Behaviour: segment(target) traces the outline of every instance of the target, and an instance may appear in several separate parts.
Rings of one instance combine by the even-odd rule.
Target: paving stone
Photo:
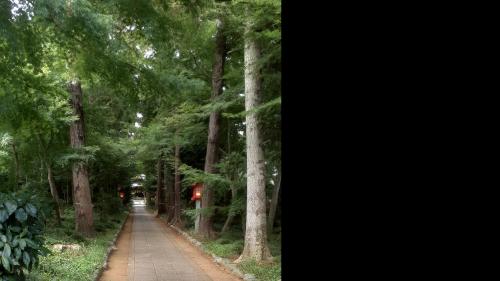
[[[104,273],[100,281],[233,281],[242,279],[233,277],[225,273],[215,270],[216,265],[206,261],[201,262],[199,257],[196,259],[193,255],[193,249],[188,248],[179,244],[178,238],[151,214],[145,210],[144,204],[137,204],[134,202],[134,210],[130,215],[133,223],[127,229],[117,242],[117,250],[113,252],[110,258],[108,269]]]
[[[151,280],[158,281],[165,281],[169,280],[182,281],[213,281],[199,267],[198,265],[185,256],[163,232],[162,228],[152,215],[147,212],[143,206],[134,206],[133,217],[132,237],[133,243],[130,251],[133,261],[128,263],[129,272],[134,275],[131,281],[147,281]]]

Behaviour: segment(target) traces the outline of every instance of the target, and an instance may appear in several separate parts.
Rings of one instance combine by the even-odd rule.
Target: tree
[[[281,45],[280,17],[281,0],[185,1],[154,1],[24,0],[0,2],[0,135],[13,136],[8,142],[5,138],[0,146],[0,187],[11,190],[23,189],[43,192],[47,198],[51,195],[57,211],[65,207],[60,197],[73,198],[77,231],[86,236],[91,235],[107,199],[117,199],[116,190],[139,180],[138,175],[145,174],[148,191],[157,193],[155,205],[159,215],[166,212],[167,222],[190,228],[194,216],[199,214],[201,221],[197,233],[206,238],[214,238],[218,232],[234,231],[245,238],[245,246],[239,260],[250,258],[267,261],[271,256],[266,242],[280,216],[281,162]],[[201,182],[205,185],[200,213],[186,195],[190,185]],[[57,190],[72,179],[74,191]],[[66,110],[68,114],[55,115],[51,113]],[[71,132],[71,148],[67,133]],[[70,94],[71,104],[66,101]]]
[[[14,139],[10,134],[4,134],[0,139],[0,146],[1,146],[5,147],[10,146],[12,152],[14,157],[15,167],[15,181],[16,185],[20,183],[20,163],[18,153]]]
[[[73,163],[72,171],[73,177],[73,190],[75,213],[75,231],[86,237],[90,237],[94,235],[93,218],[93,208],[91,198],[87,166],[85,162],[80,160]],[[70,132],[71,146],[73,149],[80,150],[84,147],[85,143],[84,123],[83,100],[83,94],[80,83],[79,81],[75,80],[69,83],[68,88],[70,94],[72,111],[79,118],[73,122],[70,127]]]
[[[226,55],[226,51],[224,31],[224,21],[222,16],[216,20],[215,50],[212,74],[212,99],[214,100],[222,94],[223,86],[224,63]],[[220,119],[221,118],[219,111],[215,111],[210,114],[209,121],[207,147],[204,171],[207,173],[216,173],[215,166],[219,159]],[[202,210],[200,218],[200,224],[198,234],[206,238],[213,238],[213,228],[212,213],[209,209],[213,207],[214,201],[214,193],[213,189],[210,185],[206,184],[202,195],[201,206]]]
[[[39,144],[40,150],[40,154],[42,162],[45,166],[47,171],[47,179],[49,183],[50,191],[55,204],[54,208],[56,214],[57,224],[60,225],[61,223],[61,205],[60,201],[59,194],[54,178],[53,171],[52,162],[49,155],[49,150],[52,143],[53,137],[50,133],[50,138],[48,144],[44,138],[41,134],[37,134],[37,139]]]
[[[181,160],[180,157],[180,145],[176,143],[175,148],[175,162],[174,171],[175,175],[174,192],[174,215],[173,219],[171,223],[178,226],[183,227],[183,222],[181,216],[181,200],[180,196],[181,182],[181,178],[180,171],[179,169]]]
[[[165,178],[166,188],[166,194],[167,210],[166,221],[169,222],[174,218],[175,214],[175,192],[174,187],[175,175],[172,174],[172,170],[170,166],[165,164],[166,168]]]
[[[260,105],[261,99],[260,93],[261,79],[257,62],[260,57],[260,49],[257,40],[252,36],[253,24],[250,19],[246,24],[246,33],[244,50],[245,66],[245,108],[247,112],[246,119],[246,131],[247,141],[246,145],[247,157],[247,196],[246,221],[245,242],[243,251],[237,262],[251,258],[257,261],[263,261],[271,259],[271,255],[267,243],[266,210],[265,171],[264,155],[258,117],[256,112],[252,112]]]
[[[163,155],[161,153],[157,162],[157,181],[156,202],[157,216],[161,216],[159,215],[166,213],[165,186],[164,165],[164,160],[162,159]]]

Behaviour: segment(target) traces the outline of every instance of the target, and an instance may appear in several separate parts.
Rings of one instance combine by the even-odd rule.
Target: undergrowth
[[[54,221],[49,221],[45,231],[46,247],[52,250],[48,256],[41,258],[39,267],[30,274],[28,280],[35,281],[54,281],[93,280],[96,273],[103,265],[107,250],[115,235],[122,225],[127,215],[126,211],[118,211],[112,215],[102,216],[99,212],[94,212],[94,224],[96,232],[96,238],[87,239],[79,235],[74,232],[74,212],[73,208],[69,207],[64,210],[63,219],[61,226],[56,226]],[[52,244],[77,244],[81,247],[80,250],[73,250],[67,249],[62,251],[54,250]]]

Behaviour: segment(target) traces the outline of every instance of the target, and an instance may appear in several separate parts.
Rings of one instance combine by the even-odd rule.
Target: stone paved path
[[[120,238],[117,245],[117,252],[122,248],[128,248],[128,264],[125,268],[123,256],[126,250],[122,250],[121,255],[115,255],[114,251],[110,258],[109,267],[102,275],[101,281],[235,281],[242,280],[221,269],[207,257],[202,254],[195,248],[168,227],[163,224],[145,209],[144,204],[134,204],[134,211],[131,215],[133,223],[129,231],[130,235],[128,243],[120,242]]]

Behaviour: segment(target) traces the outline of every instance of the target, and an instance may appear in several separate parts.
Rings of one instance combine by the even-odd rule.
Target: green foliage
[[[230,183],[227,179],[220,175],[219,174],[207,173],[199,169],[196,169],[185,164],[182,164],[179,168],[180,172],[184,175],[183,184],[184,182],[184,188],[190,188],[192,184],[199,183],[203,183],[210,186],[216,190],[221,189],[227,189]]]
[[[271,235],[268,240],[270,251],[274,258],[273,262],[265,264],[259,263],[252,260],[244,261],[237,266],[244,273],[252,274],[260,281],[276,281],[281,279],[281,235]],[[232,260],[237,259],[243,250],[244,244],[243,233],[239,230],[233,230],[225,233],[217,239],[209,241],[201,241],[204,249],[209,252],[215,255]]]
[[[214,207],[204,211],[217,213],[214,219],[218,225],[223,223],[226,215],[244,215],[246,201],[245,114],[258,113],[261,124],[266,166],[266,182],[269,193],[281,163],[281,0],[196,1],[96,0],[25,0],[19,1],[0,1],[0,185],[2,191],[23,189],[38,194],[38,203],[49,221],[54,208],[47,183],[47,166],[52,167],[56,184],[66,198],[70,198],[71,170],[73,161],[85,161],[89,168],[89,179],[96,208],[95,225],[98,235],[108,233],[108,224],[121,206],[116,192],[118,187],[128,189],[133,175],[146,174],[144,189],[154,193],[156,172],[154,166],[159,157],[164,157],[172,178],[174,147],[180,147],[182,185],[181,201],[187,203],[190,184],[201,181],[215,189]],[[38,275],[41,280],[87,280],[101,253],[100,249],[86,253],[95,258],[86,259],[78,254],[65,253],[48,257]],[[258,63],[262,78],[262,104],[249,112],[245,111],[243,45],[246,36],[256,39],[261,47],[262,56]],[[68,103],[67,82],[78,77],[82,84],[85,119],[85,146],[80,149],[70,149],[68,134],[70,123],[76,119]],[[211,98],[212,73],[216,19],[223,19],[227,52],[223,76],[224,91],[218,98]],[[218,151],[221,157],[216,174],[208,174],[203,171],[209,115],[216,111],[221,112]],[[72,214],[65,211],[62,228],[52,228],[47,238],[91,243],[73,233]],[[239,251],[241,243],[223,241],[214,244],[214,251],[227,254]],[[30,220],[29,212],[24,208],[11,214],[8,219],[16,221]],[[248,20],[253,23],[254,31],[245,35],[243,28]],[[18,166],[22,187],[15,181]],[[187,209],[184,214],[193,217],[197,211]],[[142,125],[138,129],[133,125],[136,121]],[[232,198],[231,191],[236,191],[236,197]],[[135,117],[139,111],[144,117]],[[65,258],[74,262],[64,263]]]
[[[242,196],[232,200],[227,210],[227,215],[235,216],[238,215],[242,214],[245,210],[246,206],[246,201],[244,197]]]
[[[249,111],[243,111],[239,113],[235,114],[228,113],[224,113],[223,116],[229,118],[234,118],[243,117],[250,114],[258,114],[262,112],[266,112],[270,110],[273,107],[279,107],[281,104],[281,97],[278,97],[257,107]]]
[[[196,209],[186,209],[188,210],[184,210],[183,213],[185,216],[189,218],[189,220],[194,222],[194,221],[200,212]]]
[[[227,239],[218,239],[218,240],[207,242],[204,246],[208,251],[218,256],[230,258],[237,258],[239,254],[243,251],[244,244],[244,240],[236,240],[232,241]]]
[[[125,208],[121,200],[117,194],[118,193],[100,193],[97,197],[94,204],[95,208],[95,210],[99,212],[100,214],[105,216],[109,216],[118,212],[122,212],[126,209]]]
[[[252,274],[260,281],[276,281],[281,280],[281,263],[276,263],[266,264],[258,263],[253,260],[248,260],[240,263],[238,266],[243,272],[247,273]]]
[[[14,278],[20,279],[24,279],[28,272],[38,265],[40,255],[45,255],[48,251],[43,245],[44,238],[42,237],[44,225],[42,221],[42,214],[37,206],[36,197],[29,197],[25,194],[8,194],[0,193],[0,248],[1,254],[0,277],[3,280],[10,280]]]
[[[50,220],[51,227],[46,230],[46,247],[50,249],[52,244],[77,244],[82,248],[76,251],[68,250],[63,251],[51,250],[49,255],[40,258],[39,267],[29,274],[28,280],[37,281],[44,281],[48,280],[55,281],[93,280],[97,271],[103,264],[107,250],[114,237],[124,222],[128,213],[121,211],[117,211],[112,215],[107,217],[105,223],[101,219],[101,213],[95,211],[95,227],[100,229],[94,239],[84,239],[74,234],[74,212],[72,208],[67,208],[63,214],[63,221],[61,226],[53,225],[55,220]]]
[[[62,154],[60,158],[58,159],[57,164],[64,167],[66,166],[70,166],[72,163],[81,161],[87,164],[91,161],[95,159],[95,155],[100,148],[96,146],[83,146],[85,147],[70,149],[66,154]]]

